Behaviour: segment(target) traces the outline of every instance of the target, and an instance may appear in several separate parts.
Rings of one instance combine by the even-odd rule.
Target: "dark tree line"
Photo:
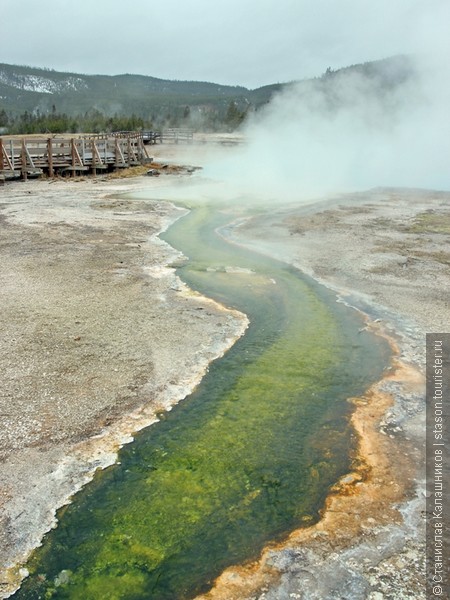
[[[9,117],[4,110],[0,110],[0,127],[7,129],[8,133],[15,134],[58,133],[71,133],[90,132],[94,133],[129,130],[139,130],[147,127],[152,123],[147,123],[141,118],[132,115],[128,117],[122,116],[107,117],[98,111],[91,111],[85,115],[73,117],[66,114],[53,111],[49,114],[29,113],[28,110],[16,117]]]
[[[10,134],[30,134],[49,133],[53,134],[64,133],[95,133],[119,131],[157,130],[167,127],[191,127],[197,130],[206,130],[215,131],[224,130],[233,131],[243,122],[246,116],[246,111],[241,111],[235,102],[231,102],[224,114],[217,110],[211,110],[201,114],[195,112],[188,106],[158,114],[145,118],[135,115],[120,115],[108,116],[95,109],[89,111],[83,115],[72,116],[65,113],[59,113],[53,105],[51,112],[42,114],[38,111],[31,112],[27,111],[17,116],[10,115],[4,110],[0,109],[0,128],[5,129]]]

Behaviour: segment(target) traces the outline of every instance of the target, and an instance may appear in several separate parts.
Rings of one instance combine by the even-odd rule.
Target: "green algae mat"
[[[93,482],[76,495],[72,504],[58,512],[59,526],[48,534],[27,565],[30,574],[14,597],[18,599],[48,598],[90,600],[188,599],[208,589],[225,567],[256,557],[267,542],[280,539],[293,529],[317,520],[330,486],[349,469],[353,445],[348,398],[360,394],[379,377],[388,361],[387,345],[362,331],[356,312],[337,302],[333,295],[288,266],[230,244],[215,232],[233,219],[224,212],[201,205],[173,225],[163,238],[190,258],[178,271],[181,278],[195,289],[247,314],[251,322],[248,331],[223,358],[214,362],[196,391],[120,451],[119,463],[97,474]]]

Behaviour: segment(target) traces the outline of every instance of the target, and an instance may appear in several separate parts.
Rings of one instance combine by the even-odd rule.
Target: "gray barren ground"
[[[167,202],[138,201],[114,197],[118,193],[157,183],[140,180],[128,181],[33,182],[12,184],[0,189],[0,325],[1,329],[0,364],[1,377],[0,414],[0,591],[6,591],[15,575],[5,569],[35,546],[54,520],[54,510],[89,478],[96,467],[110,463],[120,443],[129,439],[132,432],[155,420],[157,412],[182,399],[201,377],[210,360],[221,354],[245,328],[243,317],[189,291],[165,265],[178,257],[177,253],[154,235],[183,213]]]

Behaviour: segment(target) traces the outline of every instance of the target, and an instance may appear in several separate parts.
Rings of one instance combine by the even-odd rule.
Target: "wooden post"
[[[92,172],[95,177],[97,173],[96,168],[96,156],[95,149],[96,151],[95,143],[95,139],[92,139]]]
[[[131,166],[131,140],[129,134],[127,137],[127,149],[128,157],[127,155],[128,166]]]
[[[72,166],[71,177],[75,177],[76,158],[75,141],[73,137],[71,140],[71,158]]]
[[[115,141],[114,152],[115,156],[114,157],[115,166],[116,168],[119,164],[119,141],[117,137],[115,137]]]
[[[3,145],[3,141],[1,137],[0,138],[0,172],[3,171],[4,169],[4,158],[3,154],[4,152]],[[2,185],[5,183],[5,179],[4,174],[0,173],[0,185]]]
[[[50,178],[54,178],[53,160],[53,156],[52,139],[48,137],[47,143],[47,147],[48,167],[48,173]]]
[[[142,164],[145,162],[145,158],[148,157],[142,138],[143,137],[139,137],[138,140],[138,152],[139,160]]]
[[[26,151],[26,143],[25,139],[22,139],[21,152],[21,171],[23,180],[26,181],[27,179],[27,172]]]
[[[14,173],[15,162],[14,145],[13,140],[11,138],[10,143],[10,160],[11,160],[13,175]]]
[[[150,158],[147,147],[145,146],[143,142],[142,143],[142,160],[145,164],[147,158],[148,159]],[[153,145],[155,142],[154,140]]]

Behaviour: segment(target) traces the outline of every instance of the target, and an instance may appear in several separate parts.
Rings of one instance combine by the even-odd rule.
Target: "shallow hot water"
[[[196,208],[170,228],[163,238],[191,259],[178,272],[191,287],[247,314],[252,322],[247,332],[223,358],[213,363],[198,389],[153,426],[137,435],[135,441],[120,450],[119,463],[96,475],[95,480],[74,498],[74,503],[58,512],[59,526],[47,535],[42,548],[35,552],[28,566],[31,574],[14,597],[22,599],[43,598],[154,600],[190,599],[211,586],[214,578],[228,565],[256,557],[267,542],[284,537],[290,530],[315,521],[330,487],[349,469],[353,444],[349,420],[351,407],[346,398],[361,394],[380,375],[388,359],[387,345],[365,332],[358,333],[361,323],[355,312],[336,302],[333,295],[288,266],[227,243],[214,232],[217,227],[226,225],[234,217],[205,206]]]

